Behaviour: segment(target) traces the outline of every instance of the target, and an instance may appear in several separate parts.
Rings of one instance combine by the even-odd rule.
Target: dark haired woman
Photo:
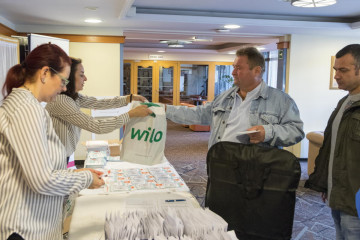
[[[144,105],[142,105],[125,113],[118,116],[99,120],[92,117],[82,112],[79,108],[104,109],[118,108],[126,105],[132,100],[143,101],[147,100],[143,97],[138,95],[132,95],[116,97],[111,99],[107,99],[99,100],[94,97],[85,96],[78,93],[83,89],[84,84],[87,79],[84,72],[84,68],[80,59],[72,58],[71,72],[69,78],[69,83],[66,91],[56,97],[56,100],[46,105],[46,107],[53,121],[54,127],[57,134],[66,148],[67,157],[72,155],[80,138],[81,128],[93,133],[100,134],[108,133],[123,126],[125,124],[133,117],[145,117],[153,112]]]
[[[65,150],[54,130],[51,119],[47,111],[41,106],[40,102],[53,100],[57,95],[66,90],[67,78],[70,72],[71,60],[61,48],[53,44],[43,44],[34,49],[27,57],[23,63],[15,65],[8,71],[3,90],[5,98],[0,109],[0,239],[16,239],[37,240],[62,239],[62,216],[64,196],[78,192],[85,188],[99,188],[104,182],[97,171],[85,169],[74,171],[66,169],[65,158]]]

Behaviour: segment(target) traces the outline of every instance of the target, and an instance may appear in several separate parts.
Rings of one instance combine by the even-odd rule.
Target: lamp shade
[[[294,6],[299,7],[323,7],[332,5],[336,3],[336,0],[291,0],[291,4]]]

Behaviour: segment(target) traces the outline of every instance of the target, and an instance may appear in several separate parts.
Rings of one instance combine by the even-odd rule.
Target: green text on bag
[[[150,139],[149,140],[151,144],[154,140],[154,142],[158,142],[162,139],[163,133],[162,131],[155,132],[156,129],[153,129],[152,132],[150,127],[149,126],[148,131],[144,130],[141,134],[141,130],[139,128],[135,133],[135,128],[132,128],[131,131],[131,139],[135,139],[137,136],[137,140],[140,142],[145,135],[144,141],[148,141],[149,135],[151,131]]]

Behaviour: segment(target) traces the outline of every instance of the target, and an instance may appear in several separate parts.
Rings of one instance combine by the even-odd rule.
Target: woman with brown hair
[[[123,107],[133,100],[140,101],[146,101],[145,97],[138,95],[134,95],[120,96],[109,99],[103,99],[99,100],[94,97],[86,96],[79,93],[82,90],[87,79],[81,59],[72,58],[72,62],[68,86],[66,91],[56,97],[55,101],[49,103],[46,107],[53,121],[54,127],[56,132],[66,149],[66,153],[68,158],[74,153],[77,144],[80,138],[81,129],[83,129],[93,133],[100,134],[108,133],[120,128],[134,117],[144,117],[149,115],[153,112],[145,105],[141,105],[133,109],[126,113],[113,117],[102,119],[97,119],[82,112],[79,108],[100,109],[107,109]]]
[[[67,78],[70,72],[71,60],[61,48],[53,44],[43,44],[34,49],[27,57],[23,63],[13,66],[8,72],[3,89],[4,99],[3,104],[0,108],[0,239],[16,239],[37,240],[62,239],[62,216],[64,196],[78,192],[85,188],[97,188],[105,183],[100,176],[100,172],[88,169],[84,169],[75,171],[66,169],[65,154],[65,149],[54,130],[50,116],[45,109],[41,106],[40,102],[48,102],[56,98],[61,92],[66,90]]]

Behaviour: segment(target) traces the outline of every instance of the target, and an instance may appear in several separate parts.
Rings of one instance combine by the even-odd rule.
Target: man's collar
[[[267,99],[269,94],[269,87],[262,79],[260,90],[257,98],[260,97],[265,98],[263,99]]]
[[[260,97],[265,98],[263,99],[267,99],[268,98],[269,90],[269,86],[267,86],[267,84],[262,80],[260,84],[260,86],[261,84],[260,89],[258,93],[258,97],[257,95],[256,99]],[[235,87],[233,92],[232,93],[231,95],[234,99],[236,96],[236,95],[240,89],[239,87]]]

